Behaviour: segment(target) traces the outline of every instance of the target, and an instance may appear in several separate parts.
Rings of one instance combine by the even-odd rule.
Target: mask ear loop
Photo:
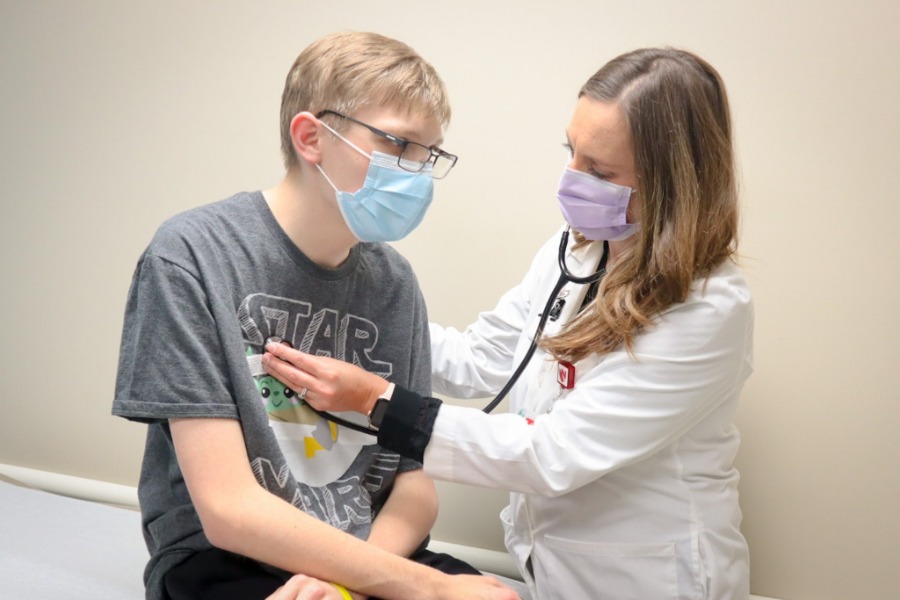
[[[372,156],[361,149],[352,142],[343,136],[323,121],[319,119],[319,121],[327,130],[347,144],[356,151],[364,157],[372,161]]]
[[[328,176],[319,164],[315,164],[316,167],[328,183],[336,193],[340,193],[340,191]]]
[[[367,158],[371,164],[372,157],[366,153],[353,143],[340,134],[326,123],[320,119],[317,119],[319,123],[335,136],[347,144],[363,156]],[[317,163],[315,166],[324,177],[328,183],[336,193],[342,193],[325,172],[321,165]]]

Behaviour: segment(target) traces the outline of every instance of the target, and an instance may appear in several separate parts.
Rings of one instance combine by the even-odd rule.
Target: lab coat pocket
[[[547,536],[534,547],[535,578],[543,600],[571,600],[575,598],[597,600],[655,600],[678,599],[676,544],[614,544],[592,543]]]

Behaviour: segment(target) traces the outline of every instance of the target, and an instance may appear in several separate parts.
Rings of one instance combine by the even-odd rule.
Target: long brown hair
[[[610,268],[592,305],[557,335],[542,342],[542,347],[557,358],[574,362],[594,353],[603,355],[623,346],[631,352],[636,334],[653,325],[653,318],[674,304],[685,301],[695,280],[707,276],[737,250],[738,209],[730,112],[725,89],[719,74],[704,60],[688,52],[669,48],[637,50],[617,57],[601,68],[582,88],[578,96],[620,105],[630,132],[637,182],[632,202],[639,202],[640,227],[633,243]]]

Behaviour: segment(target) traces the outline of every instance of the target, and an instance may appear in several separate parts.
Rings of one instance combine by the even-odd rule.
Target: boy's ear
[[[320,146],[321,138],[319,135],[319,123],[312,113],[305,111],[297,114],[293,117],[290,126],[290,132],[293,146],[298,158],[302,158],[307,162],[311,164],[318,164],[321,159],[321,150]]]

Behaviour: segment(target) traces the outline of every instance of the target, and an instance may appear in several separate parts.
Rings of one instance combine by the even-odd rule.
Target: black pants
[[[263,600],[288,580],[292,574],[241,556],[215,548],[195,554],[169,571],[165,576],[165,586],[170,600]],[[481,574],[477,570],[466,563],[449,555],[420,550],[409,559],[449,574]]]

